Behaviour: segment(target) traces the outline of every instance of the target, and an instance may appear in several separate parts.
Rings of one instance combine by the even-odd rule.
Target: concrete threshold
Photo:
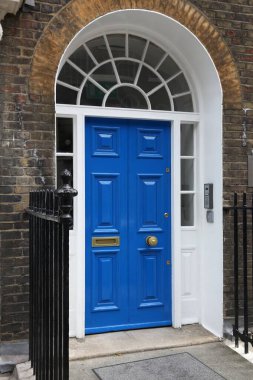
[[[78,366],[78,372],[82,365],[78,361],[83,360],[94,359],[106,357],[115,357],[127,354],[138,353],[150,351],[157,351],[161,349],[168,349],[201,345],[208,343],[215,343],[220,339],[209,332],[199,325],[188,325],[177,329],[169,327],[124,331],[90,335],[87,336],[83,339],[70,338],[70,342],[69,359]],[[14,374],[14,379],[23,380],[31,380],[36,378],[32,374],[33,372],[30,366],[30,362],[17,364]],[[69,378],[73,379],[81,378],[75,375]]]
[[[188,325],[181,328],[166,327],[115,332],[92,335],[88,335],[83,339],[70,338],[70,349],[69,356],[71,361],[118,355],[155,350],[197,345],[219,341],[220,339],[209,332],[199,325],[195,324],[196,325]]]

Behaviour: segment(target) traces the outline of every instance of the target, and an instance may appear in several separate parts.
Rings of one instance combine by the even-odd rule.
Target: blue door
[[[171,325],[171,220],[170,135],[170,122],[100,118],[85,118],[86,130],[86,177],[86,202],[85,206],[86,222],[86,297],[85,314],[86,334],[111,331]]]

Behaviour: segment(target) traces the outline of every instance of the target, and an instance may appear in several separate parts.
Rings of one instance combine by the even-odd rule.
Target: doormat
[[[180,353],[161,357],[148,359],[104,367],[93,369],[93,370],[100,380],[178,380],[176,379],[185,380],[224,380],[225,378],[221,376],[194,357],[188,353]]]

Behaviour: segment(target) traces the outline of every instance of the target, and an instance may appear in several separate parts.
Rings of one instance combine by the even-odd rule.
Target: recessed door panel
[[[86,334],[100,332],[157,326],[171,325],[171,268],[169,264],[171,259],[170,218],[165,217],[166,212],[170,216],[170,170],[166,170],[170,165],[170,122],[111,119],[89,117],[85,121],[86,155],[86,196],[85,210],[86,238],[85,259],[86,265],[86,303],[85,314]]]
[[[92,254],[92,276],[95,286],[92,287],[93,311],[99,311],[114,310],[118,309],[118,296],[119,282],[120,280],[118,274],[118,260],[119,250],[100,250],[94,251],[93,249]]]
[[[137,129],[138,137],[138,156],[144,158],[162,158],[163,150],[163,130],[155,129],[145,129],[139,128]]]
[[[119,178],[119,174],[110,174],[106,173],[102,174],[92,173],[92,207],[93,231],[94,233],[113,232],[111,233],[119,232],[120,207]]]
[[[140,220],[139,225],[139,231],[157,231],[161,231],[161,222],[163,209],[162,208],[163,206],[160,201],[161,187],[161,180],[162,174],[153,175],[151,174],[148,175],[144,174],[138,174],[139,180],[137,197],[139,206],[139,211],[138,215]]]
[[[163,294],[162,279],[160,275],[162,271],[162,253],[160,248],[152,248],[152,250],[142,249],[139,250],[140,258],[139,262],[141,275],[139,279],[139,288],[141,289],[140,298],[140,308],[145,307],[152,307],[163,306]]]
[[[120,132],[119,127],[110,128],[105,126],[103,127],[94,126],[93,128],[92,126],[92,147],[93,155],[96,156],[115,157],[119,156],[119,138]]]

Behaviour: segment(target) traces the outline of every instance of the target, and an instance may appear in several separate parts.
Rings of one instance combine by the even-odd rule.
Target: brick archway
[[[125,9],[144,9],[158,12],[168,16],[179,22],[191,31],[203,44],[211,56],[219,74],[223,90],[224,103],[231,108],[241,108],[241,90],[239,77],[235,63],[228,47],[219,33],[219,32],[200,11],[186,0],[92,0],[73,0],[59,11],[51,21],[44,32],[36,47],[32,63],[29,85],[29,91],[30,95],[38,95],[47,98],[47,102],[54,103],[54,90],[55,78],[59,62],[66,48],[75,35],[89,23],[98,17],[110,12]]]

